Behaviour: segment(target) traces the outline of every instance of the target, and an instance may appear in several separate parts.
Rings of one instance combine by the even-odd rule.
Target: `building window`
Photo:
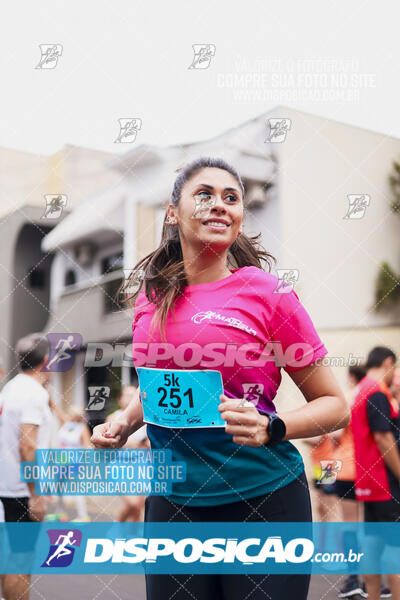
[[[65,287],[70,286],[76,284],[77,280],[76,276],[76,272],[72,269],[68,269],[65,274],[65,276],[64,283]]]
[[[123,269],[123,255],[122,251],[113,254],[103,259],[101,265],[101,271],[103,275],[109,273]]]
[[[37,268],[32,268],[29,273],[29,285],[31,288],[42,289],[45,287],[45,272],[43,269]]]
[[[122,284],[124,280],[118,277],[117,279],[114,279],[103,284],[105,308],[105,313],[111,313],[119,311],[124,308],[121,302],[121,296],[118,291]]]

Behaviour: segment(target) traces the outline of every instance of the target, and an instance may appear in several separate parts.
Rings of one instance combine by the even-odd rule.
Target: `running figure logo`
[[[192,64],[187,68],[192,69],[207,69],[211,62],[211,58],[215,56],[216,48],[215,44],[193,44],[192,46],[194,53]]]
[[[321,484],[331,484],[335,482],[338,474],[342,467],[342,460],[320,460],[321,471],[321,475],[318,481]]]
[[[367,194],[351,194],[346,197],[348,197],[349,205],[346,215],[342,218],[347,219],[360,219],[365,215],[366,209],[370,204],[370,196]]]
[[[128,295],[136,293],[143,280],[145,276],[145,271],[142,269],[138,269],[135,271],[131,269],[123,269],[124,273],[124,281],[123,292]]]
[[[193,213],[190,218],[192,219],[196,218],[201,219],[205,219],[209,217],[211,208],[216,205],[216,199],[215,195],[209,194],[208,192],[202,191],[195,195],[195,208]]]
[[[278,293],[282,294],[285,293],[289,293],[294,289],[294,284],[298,281],[299,277],[299,271],[296,269],[277,269],[278,281],[276,287],[273,291],[273,293]]]
[[[98,411],[103,410],[106,402],[110,396],[110,387],[106,386],[89,386],[89,399],[87,407],[87,410]]]
[[[63,47],[61,44],[40,44],[39,46],[41,54],[40,60],[38,64],[35,68],[38,69],[53,69],[57,66],[59,57],[62,55]]]
[[[49,360],[43,370],[54,372],[64,372],[70,369],[74,363],[75,353],[80,350],[82,343],[82,335],[75,333],[71,334],[48,334],[47,336],[50,347],[50,351]]]
[[[264,385],[261,383],[256,383],[253,382],[249,383],[242,383],[243,391],[243,397],[246,401],[251,402],[256,407],[262,397],[264,390]]]
[[[76,529],[54,529],[52,530],[47,530],[50,542],[50,548],[46,559],[40,567],[68,567],[72,562],[76,547],[80,547],[82,536],[81,531]]]
[[[122,118],[118,119],[120,130],[118,135],[114,143],[131,143],[136,140],[137,132],[141,129],[142,125],[142,120],[139,118]]]
[[[44,214],[41,217],[41,219],[58,219],[61,215],[63,210],[67,203],[67,196],[60,194],[58,195],[50,194],[45,195],[46,206]]]
[[[284,119],[272,118],[268,120],[269,133],[264,143],[268,142],[273,143],[282,143],[286,138],[288,132],[291,128],[291,119],[283,118]]]

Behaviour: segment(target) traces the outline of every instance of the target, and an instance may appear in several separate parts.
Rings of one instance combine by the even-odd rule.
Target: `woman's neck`
[[[217,257],[214,261],[205,263],[204,261],[198,260],[193,262],[185,261],[185,266],[187,262],[191,265],[185,268],[188,285],[194,285],[202,283],[208,283],[220,280],[228,277],[231,273],[229,269],[226,265],[226,261],[219,260]]]

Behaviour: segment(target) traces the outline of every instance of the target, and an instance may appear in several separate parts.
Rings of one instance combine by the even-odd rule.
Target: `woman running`
[[[312,520],[309,492],[301,455],[289,440],[319,435],[347,425],[349,418],[347,403],[329,367],[316,364],[327,352],[297,294],[262,267],[262,261],[267,261],[269,271],[271,257],[258,243],[259,236],[250,237],[243,234],[244,187],[238,172],[222,159],[204,157],[187,164],[179,173],[175,181],[159,247],[136,265],[128,285],[140,280],[136,293],[133,332],[134,365],[159,369],[215,369],[221,373],[224,393],[220,395],[219,413],[225,423],[225,427],[176,428],[147,424],[147,432],[153,449],[171,449],[173,460],[186,462],[187,480],[174,484],[171,495],[146,497],[145,522],[211,522],[289,521],[308,522]],[[248,600],[294,598],[301,600],[307,599],[310,575],[246,575],[216,574],[168,575],[146,574],[147,599]],[[122,447],[130,434],[143,424],[142,395],[138,387],[138,394],[117,422],[96,426],[91,440],[97,448]],[[304,406],[277,415],[273,401],[281,380],[281,367],[286,370],[307,401]]]

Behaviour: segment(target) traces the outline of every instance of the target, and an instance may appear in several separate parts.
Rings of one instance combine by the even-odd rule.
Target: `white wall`
[[[321,328],[366,327],[399,323],[400,311],[388,316],[380,316],[370,310],[374,300],[375,281],[380,261],[387,259],[396,272],[400,272],[400,218],[392,213],[389,207],[390,191],[387,180],[394,158],[400,159],[400,140],[289,109],[280,108],[280,116],[292,118],[292,127],[285,142],[280,145],[280,197],[283,231],[282,246],[284,268],[299,268],[301,276],[296,289],[310,311],[315,323]],[[372,197],[363,219],[358,220],[343,220],[348,208],[347,194],[367,193]]]

